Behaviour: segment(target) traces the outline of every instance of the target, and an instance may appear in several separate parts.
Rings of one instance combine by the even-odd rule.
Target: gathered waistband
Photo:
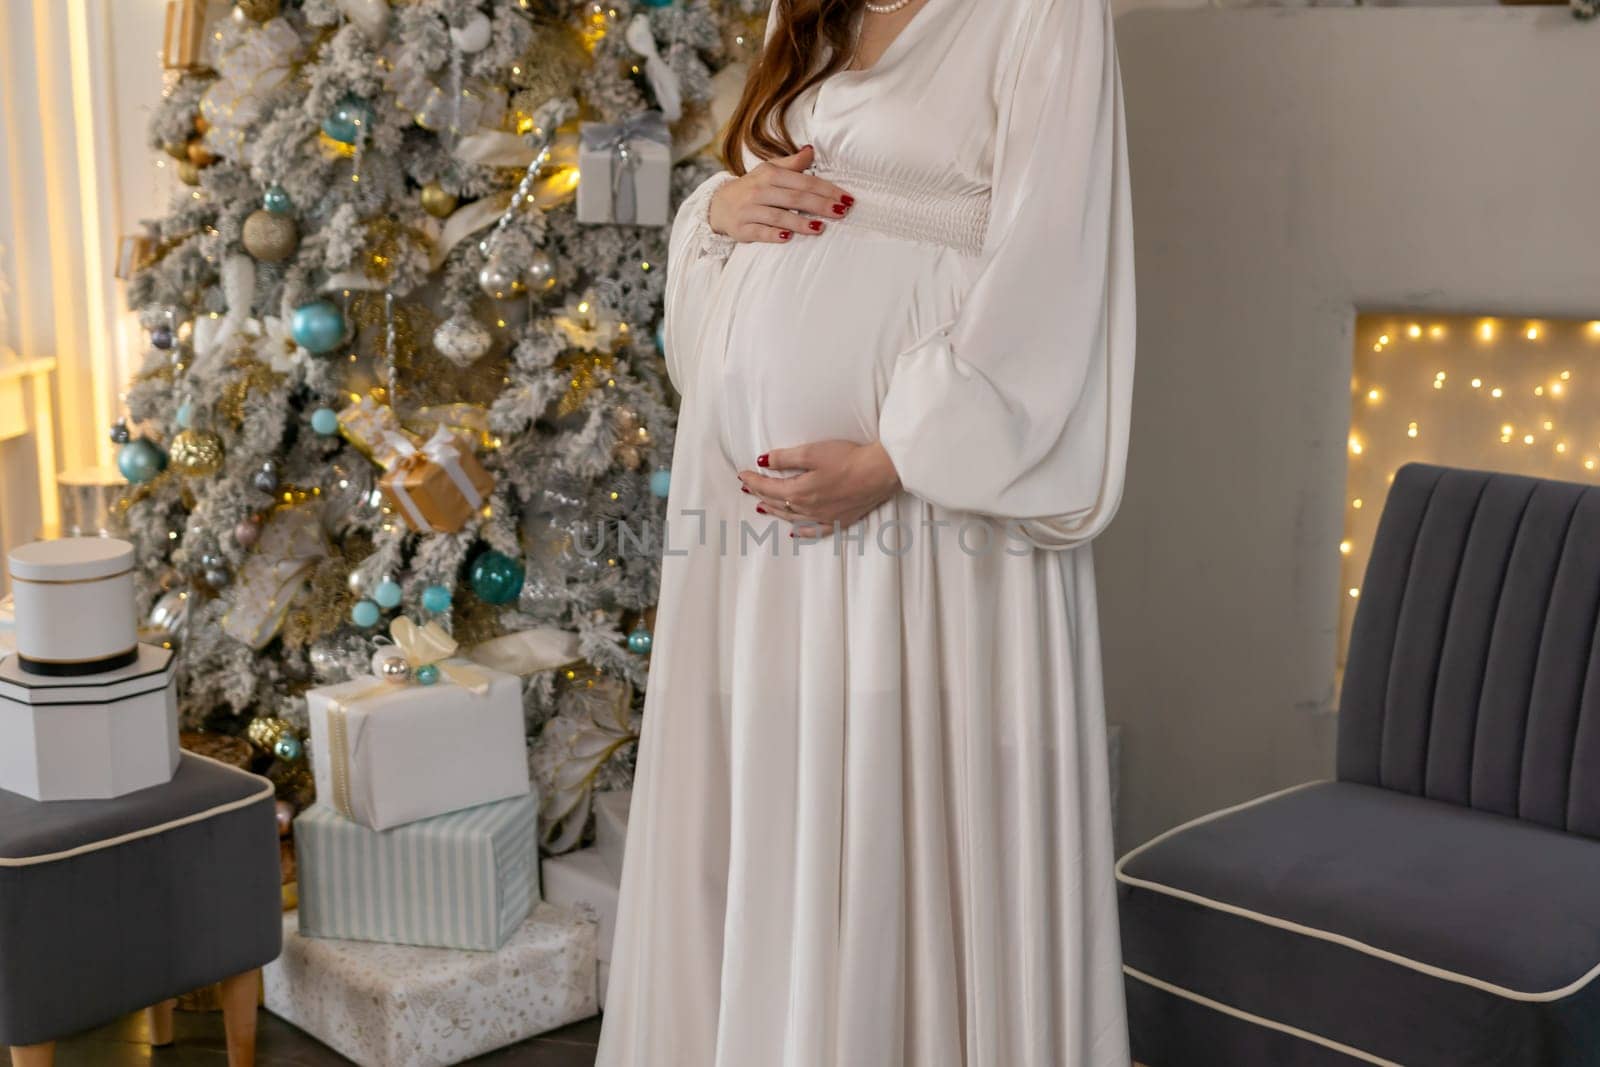
[[[818,164],[810,172],[838,185],[855,198],[855,203],[838,223],[867,228],[889,236],[944,245],[963,253],[976,254],[981,251],[987,227],[990,199],[988,192],[965,195],[918,187],[865,172]]]

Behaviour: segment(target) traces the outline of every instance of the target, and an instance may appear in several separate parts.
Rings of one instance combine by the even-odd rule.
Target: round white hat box
[[[8,560],[13,589],[16,646],[19,666],[30,673],[57,676],[75,676],[119,669],[139,657],[134,606],[134,548],[127,541],[95,537],[79,537],[29,543],[12,550]]]

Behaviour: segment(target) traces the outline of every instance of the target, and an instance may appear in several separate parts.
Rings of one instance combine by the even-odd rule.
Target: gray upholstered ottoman
[[[16,1064],[49,1064],[55,1040],[152,1005],[157,1036],[170,1017],[170,998],[222,980],[231,1064],[249,1064],[253,1055],[258,968],[276,957],[281,945],[281,896],[273,786],[262,778],[186,752],[172,782],[111,800],[37,802],[0,790],[0,1048],[10,1044]]]

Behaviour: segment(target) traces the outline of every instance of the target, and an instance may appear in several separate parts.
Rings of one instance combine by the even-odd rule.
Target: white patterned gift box
[[[552,904],[575,911],[594,921],[598,928],[598,989],[602,1007],[609,974],[609,966],[618,910],[620,877],[612,872],[598,848],[590,848],[543,860],[542,867],[543,897]]]
[[[320,803],[303,812],[295,822],[301,928],[303,935],[485,951],[498,949],[519,928],[537,898],[537,799],[528,794],[378,832],[358,825]]]
[[[596,1014],[596,929],[593,923],[569,911],[541,904],[499,952],[488,953],[302,937],[294,912],[285,916],[283,952],[263,970],[266,1009],[314,1036],[361,1067],[446,1067]]]

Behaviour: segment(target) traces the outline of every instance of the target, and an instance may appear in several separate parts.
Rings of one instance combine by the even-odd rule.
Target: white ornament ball
[[[462,25],[451,29],[450,34],[453,42],[460,51],[469,54],[480,52],[488,46],[491,36],[491,24],[488,17],[480,11],[472,13]]]
[[[411,666],[400,648],[393,645],[382,646],[374,653],[371,664],[373,675],[385,681],[397,684],[408,682],[411,675]]]
[[[471,315],[457,314],[449,317],[436,328],[433,337],[433,344],[438,351],[457,366],[465,367],[485,355],[491,346],[491,339],[488,329]]]

